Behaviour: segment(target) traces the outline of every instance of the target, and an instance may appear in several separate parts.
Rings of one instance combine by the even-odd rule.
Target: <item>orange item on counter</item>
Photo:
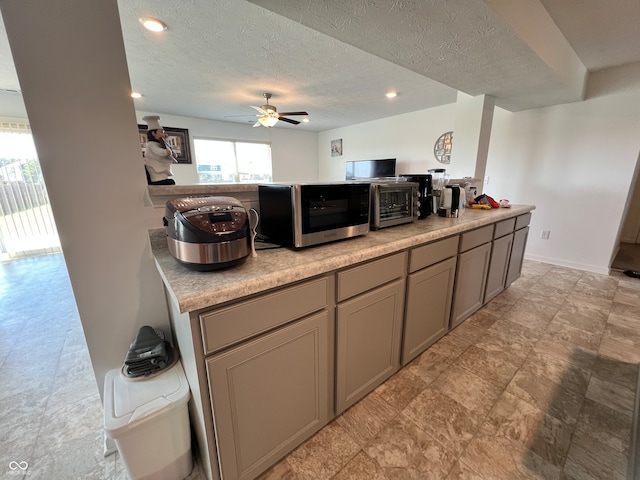
[[[484,205],[488,205],[492,208],[499,208],[499,203],[497,202],[491,197],[485,194],[482,194],[474,199],[475,203],[477,204]]]

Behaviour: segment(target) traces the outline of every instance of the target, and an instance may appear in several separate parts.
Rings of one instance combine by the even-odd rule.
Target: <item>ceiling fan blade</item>
[[[296,125],[300,124],[300,122],[295,120],[290,119],[281,117],[279,117],[279,120],[282,121]]]
[[[261,126],[260,122],[256,122],[253,126],[253,127],[257,127]]]
[[[224,118],[244,117],[257,117],[260,115],[252,114],[247,114],[243,115],[238,115],[224,116]]]
[[[307,116],[308,114],[307,112],[301,111],[299,112],[282,112],[279,114],[283,116],[302,115]]]
[[[268,115],[268,112],[263,109],[260,107],[255,106],[251,106],[251,108],[253,108],[259,112],[263,115]]]

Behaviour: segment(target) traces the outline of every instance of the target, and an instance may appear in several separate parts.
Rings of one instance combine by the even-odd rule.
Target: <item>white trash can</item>
[[[188,406],[190,391],[180,360],[174,366],[159,374],[150,378],[143,377],[134,379],[125,377],[119,369],[110,370],[105,377],[104,402],[104,424],[106,435],[114,440],[131,480],[182,480],[190,474],[192,467],[191,439]]]

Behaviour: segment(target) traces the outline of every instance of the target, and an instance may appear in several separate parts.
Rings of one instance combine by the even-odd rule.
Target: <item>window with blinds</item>
[[[60,242],[51,210],[47,192],[29,125],[22,123],[0,121],[0,259],[8,259],[40,254],[61,252]]]

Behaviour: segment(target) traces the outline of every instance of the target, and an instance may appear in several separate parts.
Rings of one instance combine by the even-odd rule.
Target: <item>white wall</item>
[[[273,180],[277,182],[315,181],[319,179],[318,140],[318,134],[314,132],[294,131],[288,129],[268,128],[272,141]]]
[[[484,191],[497,198],[506,198],[515,203],[532,203],[538,205],[533,215],[526,253],[529,258],[606,274],[617,247],[624,210],[640,149],[640,116],[637,109],[640,104],[640,64],[623,68],[611,69],[591,75],[586,101],[516,113],[496,109],[495,113],[486,174],[490,177]],[[542,230],[551,230],[549,241],[540,239]]]
[[[624,211],[640,149],[640,64],[598,72],[591,75],[586,101],[514,113],[496,108],[492,125],[486,173],[490,182],[484,185],[484,192],[498,200],[506,197],[513,203],[535,204],[526,254],[529,258],[606,274],[617,248]],[[433,144],[441,133],[453,129],[456,111],[454,104],[319,133],[320,180],[343,180],[346,160],[397,157],[399,173],[426,173],[427,169],[448,166],[437,163],[433,155]],[[329,147],[331,139],[343,139],[343,157],[331,157]],[[551,231],[550,240],[540,240],[542,229]]]
[[[159,115],[161,125],[165,127],[184,128],[188,129],[192,159],[192,164],[178,164],[172,166],[173,177],[177,184],[185,185],[199,183],[196,167],[196,157],[193,145],[193,138],[269,142],[271,146],[273,173],[273,179],[278,182],[291,181],[309,181],[316,180],[318,175],[317,142],[317,133],[304,130],[304,124],[300,124],[297,129],[273,127],[275,128],[255,127],[249,124],[225,122],[157,113],[144,111],[139,109],[142,104],[136,103],[138,124],[147,125],[142,119],[145,115]]]
[[[441,134],[453,130],[455,113],[455,104],[428,109],[347,127],[321,132],[318,137],[319,179],[323,181],[345,180],[345,161],[390,158],[397,158],[396,170],[398,174],[407,173],[425,173],[432,168],[447,168],[449,167],[436,161],[433,152],[434,144]],[[342,138],[343,156],[331,157],[330,141]],[[467,175],[472,177],[473,171]]]
[[[456,113],[451,160],[451,164],[455,167],[450,172],[451,178],[461,178],[468,176],[478,179],[483,179],[485,174],[495,103],[495,98],[485,95],[481,95],[474,97],[458,92],[456,104]]]

